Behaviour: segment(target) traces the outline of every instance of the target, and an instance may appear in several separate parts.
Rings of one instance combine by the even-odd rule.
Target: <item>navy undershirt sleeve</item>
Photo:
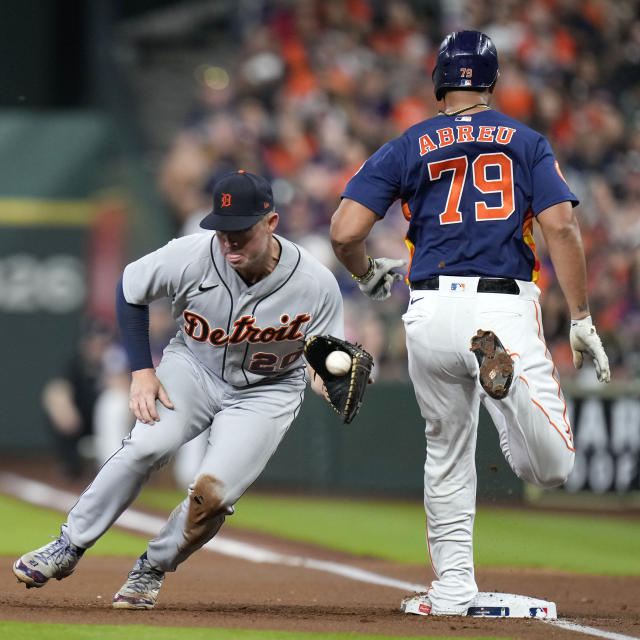
[[[149,339],[149,305],[136,305],[128,303],[125,298],[121,276],[116,289],[116,309],[120,330],[122,344],[127,354],[130,366],[132,371],[148,368],[153,368]]]

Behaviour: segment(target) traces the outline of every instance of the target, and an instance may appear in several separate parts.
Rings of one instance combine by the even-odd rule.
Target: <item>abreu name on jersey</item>
[[[418,140],[421,157],[432,151],[455,143],[474,142],[478,142],[495,143],[503,145],[509,144],[516,130],[513,128],[505,126],[485,125],[476,126],[470,125],[457,125],[454,127],[449,126],[436,129],[435,133],[436,143],[429,134],[424,134]],[[464,116],[459,119],[469,121],[470,117]]]
[[[533,235],[533,218],[546,209],[562,201],[578,202],[560,173],[553,151],[545,137],[523,124],[492,109],[479,112],[457,116],[438,115],[412,126],[399,137],[385,144],[369,158],[348,183],[342,195],[358,202],[383,218],[394,201],[399,200],[409,225],[405,239],[411,258],[408,280],[413,282],[439,275],[506,277],[536,282],[539,268]]]

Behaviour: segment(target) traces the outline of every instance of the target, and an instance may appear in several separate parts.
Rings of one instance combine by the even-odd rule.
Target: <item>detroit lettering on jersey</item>
[[[523,124],[494,110],[456,117],[440,115],[414,125],[401,136],[384,145],[368,159],[346,186],[342,196],[356,201],[383,217],[396,198],[401,200],[403,214],[410,224],[405,238],[411,258],[408,280],[413,282],[437,275],[456,275],[513,278],[536,282],[539,269],[532,230],[534,216],[555,204],[568,200],[575,206],[578,202],[563,178],[549,143],[542,135]]]
[[[183,313],[185,321],[184,330],[187,336],[198,342],[209,342],[214,346],[223,346],[227,344],[239,344],[245,341],[252,343],[263,343],[289,341],[298,341],[306,336],[299,330],[303,324],[311,320],[311,316],[307,314],[300,314],[291,320],[286,313],[280,317],[281,327],[268,326],[262,329],[255,326],[256,318],[249,315],[243,316],[233,323],[233,330],[228,334],[223,328],[216,328],[210,329],[210,324],[204,317],[186,309]]]
[[[274,235],[281,248],[280,259],[270,275],[249,286],[225,260],[214,233],[198,233],[172,240],[168,244],[128,265],[123,274],[123,292],[129,304],[147,304],[156,299],[170,297],[173,315],[178,331],[168,348],[188,352],[205,368],[232,385],[241,387],[262,382],[266,376],[285,376],[303,380],[305,366],[302,356],[305,336],[315,334],[344,335],[342,301],[337,281],[330,271],[302,248],[278,235]]]

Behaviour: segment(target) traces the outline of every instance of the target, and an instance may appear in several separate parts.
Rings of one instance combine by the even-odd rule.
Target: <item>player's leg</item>
[[[104,533],[135,498],[151,474],[169,461],[183,444],[197,435],[211,423],[216,400],[215,395],[204,393],[201,371],[188,358],[174,351],[168,351],[157,370],[157,374],[174,405],[174,409],[168,409],[159,402],[155,403],[161,420],[151,425],[137,421],[129,437],[123,441],[123,445],[105,464],[71,511],[67,520],[69,536],[73,543],[84,548],[91,546]]]
[[[172,411],[157,403],[160,421],[152,425],[137,422],[129,437],[124,440],[123,445],[103,466],[70,512],[58,538],[41,549],[23,555],[14,565],[14,574],[28,586],[42,586],[51,578],[59,579],[70,574],[86,548],[90,547],[113,523],[135,498],[153,470],[157,469],[170,459],[182,444],[196,435],[212,421],[214,397],[205,395],[197,370],[191,362],[183,356],[172,351],[167,354],[158,368],[157,373],[175,407]]]
[[[175,457],[173,463],[173,475],[176,485],[180,488],[186,490],[193,481],[195,473],[199,467],[205,452],[208,445],[209,431],[208,429],[192,440],[186,443],[180,448]]]
[[[128,405],[129,399],[128,388],[112,384],[102,391],[97,399],[94,411],[94,453],[96,465],[99,469],[122,445],[122,441],[130,433],[135,421]]]
[[[426,459],[424,472],[425,509],[427,517],[427,539],[432,566],[438,578],[431,585],[428,597],[432,614],[455,614],[466,613],[467,606],[477,592],[474,574],[472,541],[476,490],[475,451],[479,400],[475,386],[459,356],[460,341],[455,326],[461,315],[468,313],[463,307],[425,291],[425,300],[416,303],[404,317],[407,340],[409,371],[423,418],[426,422]]]
[[[147,550],[139,560],[125,583],[114,597],[114,608],[150,608],[154,606],[165,571],[174,571],[178,565],[215,536],[229,514],[233,514],[233,505],[264,469],[298,412],[303,398],[304,386],[299,380],[293,383],[283,382],[244,389],[234,389],[225,384],[226,395],[220,410],[215,416],[206,452],[187,497],[175,508],[167,522],[156,538],[150,541]]]
[[[114,596],[113,601],[114,608],[138,609],[150,609],[154,607],[161,587],[165,577],[165,572],[152,565],[148,560],[146,550],[136,562],[125,583]],[[186,488],[194,481],[194,470],[199,469],[203,457],[208,445],[209,429],[205,429],[202,433],[183,445],[178,452],[174,461],[174,476],[177,483]],[[217,531],[224,521],[224,515],[220,514],[212,520],[211,527]],[[174,511],[170,518],[170,522],[181,513],[182,503]],[[172,524],[165,526],[165,531],[173,531]]]
[[[208,447],[194,483],[190,486],[188,497],[176,509],[167,525],[149,545],[148,554],[154,565],[170,571],[214,536],[227,515],[233,513],[233,505],[261,473],[287,431],[301,405],[304,389],[299,380],[293,383],[284,381],[268,385],[230,391],[213,423]]]
[[[536,299],[526,299],[496,294],[484,294],[488,297],[483,299],[485,307],[477,321],[483,323],[482,328],[489,328],[497,334],[514,361],[514,377],[509,394],[503,400],[495,400],[482,393],[483,401],[497,428],[503,453],[517,475],[527,481],[543,487],[557,486],[565,481],[572,468],[574,459],[573,437],[568,419],[566,406],[553,361],[544,341],[542,329],[540,308]],[[494,305],[502,305],[498,311],[488,299],[501,298]],[[470,360],[470,369],[478,365]]]

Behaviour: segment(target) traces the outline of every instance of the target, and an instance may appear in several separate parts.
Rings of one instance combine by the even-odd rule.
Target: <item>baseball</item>
[[[326,357],[325,364],[326,368],[332,375],[341,376],[346,374],[351,369],[351,357],[344,351],[337,350],[332,352]]]

